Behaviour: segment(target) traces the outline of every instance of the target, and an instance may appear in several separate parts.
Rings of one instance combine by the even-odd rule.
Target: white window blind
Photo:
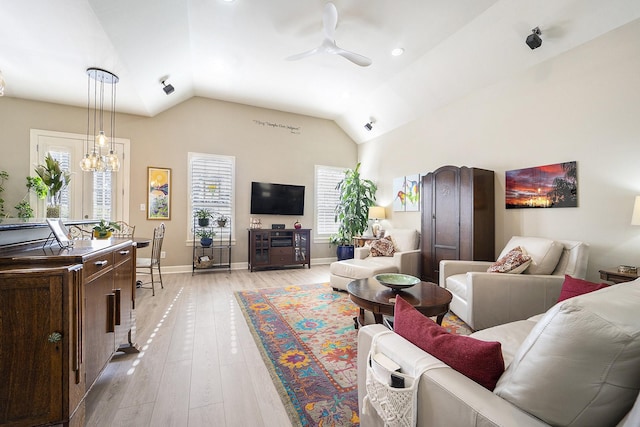
[[[59,162],[61,170],[66,171],[70,171],[71,152],[67,151],[57,150],[48,150],[51,157]],[[67,186],[62,190],[60,198],[60,216],[63,218],[69,218],[70,214],[70,196],[69,187]]]
[[[188,189],[191,195],[190,204],[189,231],[193,226],[193,217],[196,209],[207,209],[214,215],[214,219],[219,215],[223,215],[229,218],[233,225],[234,201],[235,157],[210,154],[189,153],[190,188]]]
[[[344,174],[345,168],[339,168],[326,166],[316,165],[315,169],[316,203],[316,232],[319,237],[328,237],[338,231],[338,223],[335,222],[335,209],[339,201],[339,193],[336,189],[337,184],[344,178]]]
[[[92,172],[93,184],[93,197],[92,202],[93,204],[92,209],[94,218],[112,220],[116,219],[112,217],[112,172]]]

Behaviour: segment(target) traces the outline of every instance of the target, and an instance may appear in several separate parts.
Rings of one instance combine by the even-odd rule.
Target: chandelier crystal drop
[[[85,156],[80,162],[80,166],[83,171],[98,172],[119,172],[120,164],[115,145],[115,118],[116,88],[119,78],[111,72],[98,68],[87,68],[88,83],[87,88],[87,126]],[[110,105],[109,114],[110,134],[105,133],[104,122],[105,85],[110,86]],[[103,149],[105,150],[109,145],[109,155],[103,154]]]

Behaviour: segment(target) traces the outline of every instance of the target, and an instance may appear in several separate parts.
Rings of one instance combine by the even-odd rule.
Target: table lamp
[[[381,226],[379,222],[380,219],[385,219],[385,211],[384,207],[378,206],[370,206],[368,212],[368,218],[375,220],[371,227],[372,231],[374,237],[379,237],[380,228]]]

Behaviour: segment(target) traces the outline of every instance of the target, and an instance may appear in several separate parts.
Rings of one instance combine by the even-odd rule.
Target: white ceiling
[[[284,58],[316,47],[322,40],[323,0],[121,0],[0,0],[0,68],[6,81],[5,96],[82,106],[86,106],[87,78],[85,70],[90,67],[104,68],[118,75],[117,111],[151,117],[196,95],[334,120],[358,144],[375,138],[467,94],[517,74],[530,67],[561,54],[640,17],[640,0],[334,0],[339,15],[335,38],[339,47],[370,57],[374,64],[362,68],[337,55],[319,55],[292,62]],[[542,29],[543,46],[531,51],[523,41],[536,25]],[[176,91],[167,97],[160,82],[166,75]],[[405,54],[394,58],[389,52],[396,47],[405,48]],[[372,132],[363,127],[372,117],[376,120]]]

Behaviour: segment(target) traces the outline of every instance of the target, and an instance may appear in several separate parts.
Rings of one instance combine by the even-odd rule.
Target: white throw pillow
[[[385,236],[391,236],[395,246],[397,252],[403,252],[418,249],[419,247],[419,234],[417,230],[413,229],[390,229],[385,232]]]
[[[498,259],[502,258],[512,249],[518,246],[524,249],[531,258],[531,263],[528,268],[524,271],[524,274],[529,274],[548,275],[552,274],[560,259],[564,247],[562,243],[546,238],[535,237],[513,236],[502,251]]]
[[[527,412],[555,426],[614,425],[631,409],[640,389],[640,301],[640,279],[635,281],[610,287],[563,301],[555,305],[541,318],[518,350],[511,364],[500,379],[494,392]]]

